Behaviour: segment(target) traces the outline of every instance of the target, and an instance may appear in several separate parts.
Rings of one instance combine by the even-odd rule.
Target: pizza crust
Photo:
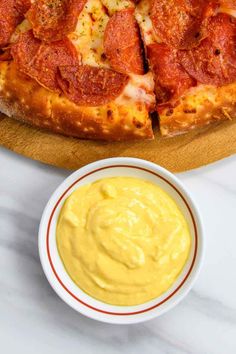
[[[177,102],[175,107],[165,106],[159,108],[160,128],[162,136],[169,136],[169,137],[186,133],[191,130],[212,123],[220,121],[236,119],[236,83],[234,83],[226,86],[218,87],[203,85],[191,89],[180,98],[179,102]]]
[[[40,128],[44,128],[54,132],[79,138],[108,140],[115,141],[137,139],[153,139],[152,124],[145,103],[130,102],[125,105],[120,105],[114,101],[108,104],[97,107],[84,107],[78,106],[61,95],[49,91],[30,78],[20,73],[13,62],[2,62],[0,65],[0,111],[4,113],[8,116]]]

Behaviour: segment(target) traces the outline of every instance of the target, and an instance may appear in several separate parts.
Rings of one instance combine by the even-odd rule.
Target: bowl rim
[[[56,189],[49,199],[43,212],[40,224],[38,243],[40,260],[47,279],[54,290],[61,299],[78,312],[90,318],[103,322],[117,324],[127,324],[143,322],[159,316],[168,311],[175,306],[186,296],[193,286],[201,270],[205,246],[204,244],[202,220],[198,209],[192,197],[178,178],[166,169],[149,161],[140,159],[125,157],[120,157],[116,158],[110,158],[96,161],[77,170],[67,177]],[[123,167],[146,171],[153,174],[157,177],[162,179],[172,187],[181,197],[189,210],[193,222],[195,233],[195,242],[197,245],[194,250],[193,260],[188,272],[183,280],[177,288],[172,293],[159,303],[144,310],[131,312],[117,313],[96,308],[84,302],[76,297],[62,282],[55,269],[51,258],[48,241],[50,233],[50,225],[55,211],[60,203],[68,192],[83,179],[96,172],[96,173],[112,167]],[[59,192],[60,198],[55,202],[55,197]],[[46,223],[47,236],[46,234],[46,248],[45,245],[45,227]],[[95,299],[86,293],[87,297],[93,300]],[[76,305],[71,297],[80,303]],[[167,306],[162,308],[160,306],[167,302]],[[127,309],[127,306],[119,306],[119,308]],[[47,254],[48,262],[45,261],[45,254]],[[47,212],[51,209],[50,216]],[[54,277],[51,276],[53,271]],[[145,313],[144,317],[141,316]]]

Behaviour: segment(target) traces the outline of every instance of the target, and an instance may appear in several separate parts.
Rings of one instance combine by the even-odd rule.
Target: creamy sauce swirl
[[[57,243],[60,256],[69,275],[78,286],[91,296],[106,303],[117,305],[137,305],[148,301],[160,295],[170,288],[182,270],[188,258],[191,241],[190,233],[185,218],[172,198],[158,186],[144,180],[128,177],[107,178],[79,188],[71,194],[62,208],[57,227]]]

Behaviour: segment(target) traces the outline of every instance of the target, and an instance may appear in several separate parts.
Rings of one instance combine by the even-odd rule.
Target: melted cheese
[[[10,42],[12,43],[16,42],[20,34],[26,32],[31,29],[31,25],[27,19],[25,19],[22,23],[18,25],[15,31],[11,37]]]
[[[72,41],[81,57],[83,64],[102,67],[109,67],[109,64],[104,55],[103,41],[104,33],[106,26],[109,20],[109,17],[106,12],[100,0],[89,0],[86,4],[84,8],[79,17],[76,29],[69,37]]]
[[[127,104],[133,101],[141,103],[144,103],[147,107],[151,107],[155,105],[154,84],[153,74],[150,72],[146,73],[148,74],[142,75],[133,75],[135,74],[130,75],[130,79],[129,82],[125,88],[123,92],[115,101],[117,104],[122,105]]]
[[[155,34],[153,27],[152,22],[149,15],[150,9],[150,1],[148,0],[142,0],[138,5],[135,11],[135,16],[141,30],[142,37],[145,43],[145,45],[149,45],[159,40],[158,39]]]
[[[231,15],[231,16],[236,18],[236,11],[235,9],[231,9],[224,6],[221,6],[219,10],[219,12],[224,13]]]
[[[109,14],[109,15],[113,15],[116,11],[119,11],[127,8],[134,7],[134,3],[132,1],[126,0],[101,0],[104,7],[108,10]]]

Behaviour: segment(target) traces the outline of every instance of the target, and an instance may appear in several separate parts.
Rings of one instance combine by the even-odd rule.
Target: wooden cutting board
[[[222,123],[205,127],[199,131],[194,131],[188,134],[172,138],[164,138],[160,137],[158,131],[156,134],[156,139],[152,141],[128,142],[111,143],[105,142],[99,142],[75,139],[49,133],[18,122],[5,116],[0,113],[0,145],[1,145],[17,153],[38,161],[48,164],[69,169],[77,169],[84,165],[97,160],[110,157],[122,156],[135,157],[150,160],[174,172],[184,171],[196,168],[213,162],[236,153],[236,120]]]

